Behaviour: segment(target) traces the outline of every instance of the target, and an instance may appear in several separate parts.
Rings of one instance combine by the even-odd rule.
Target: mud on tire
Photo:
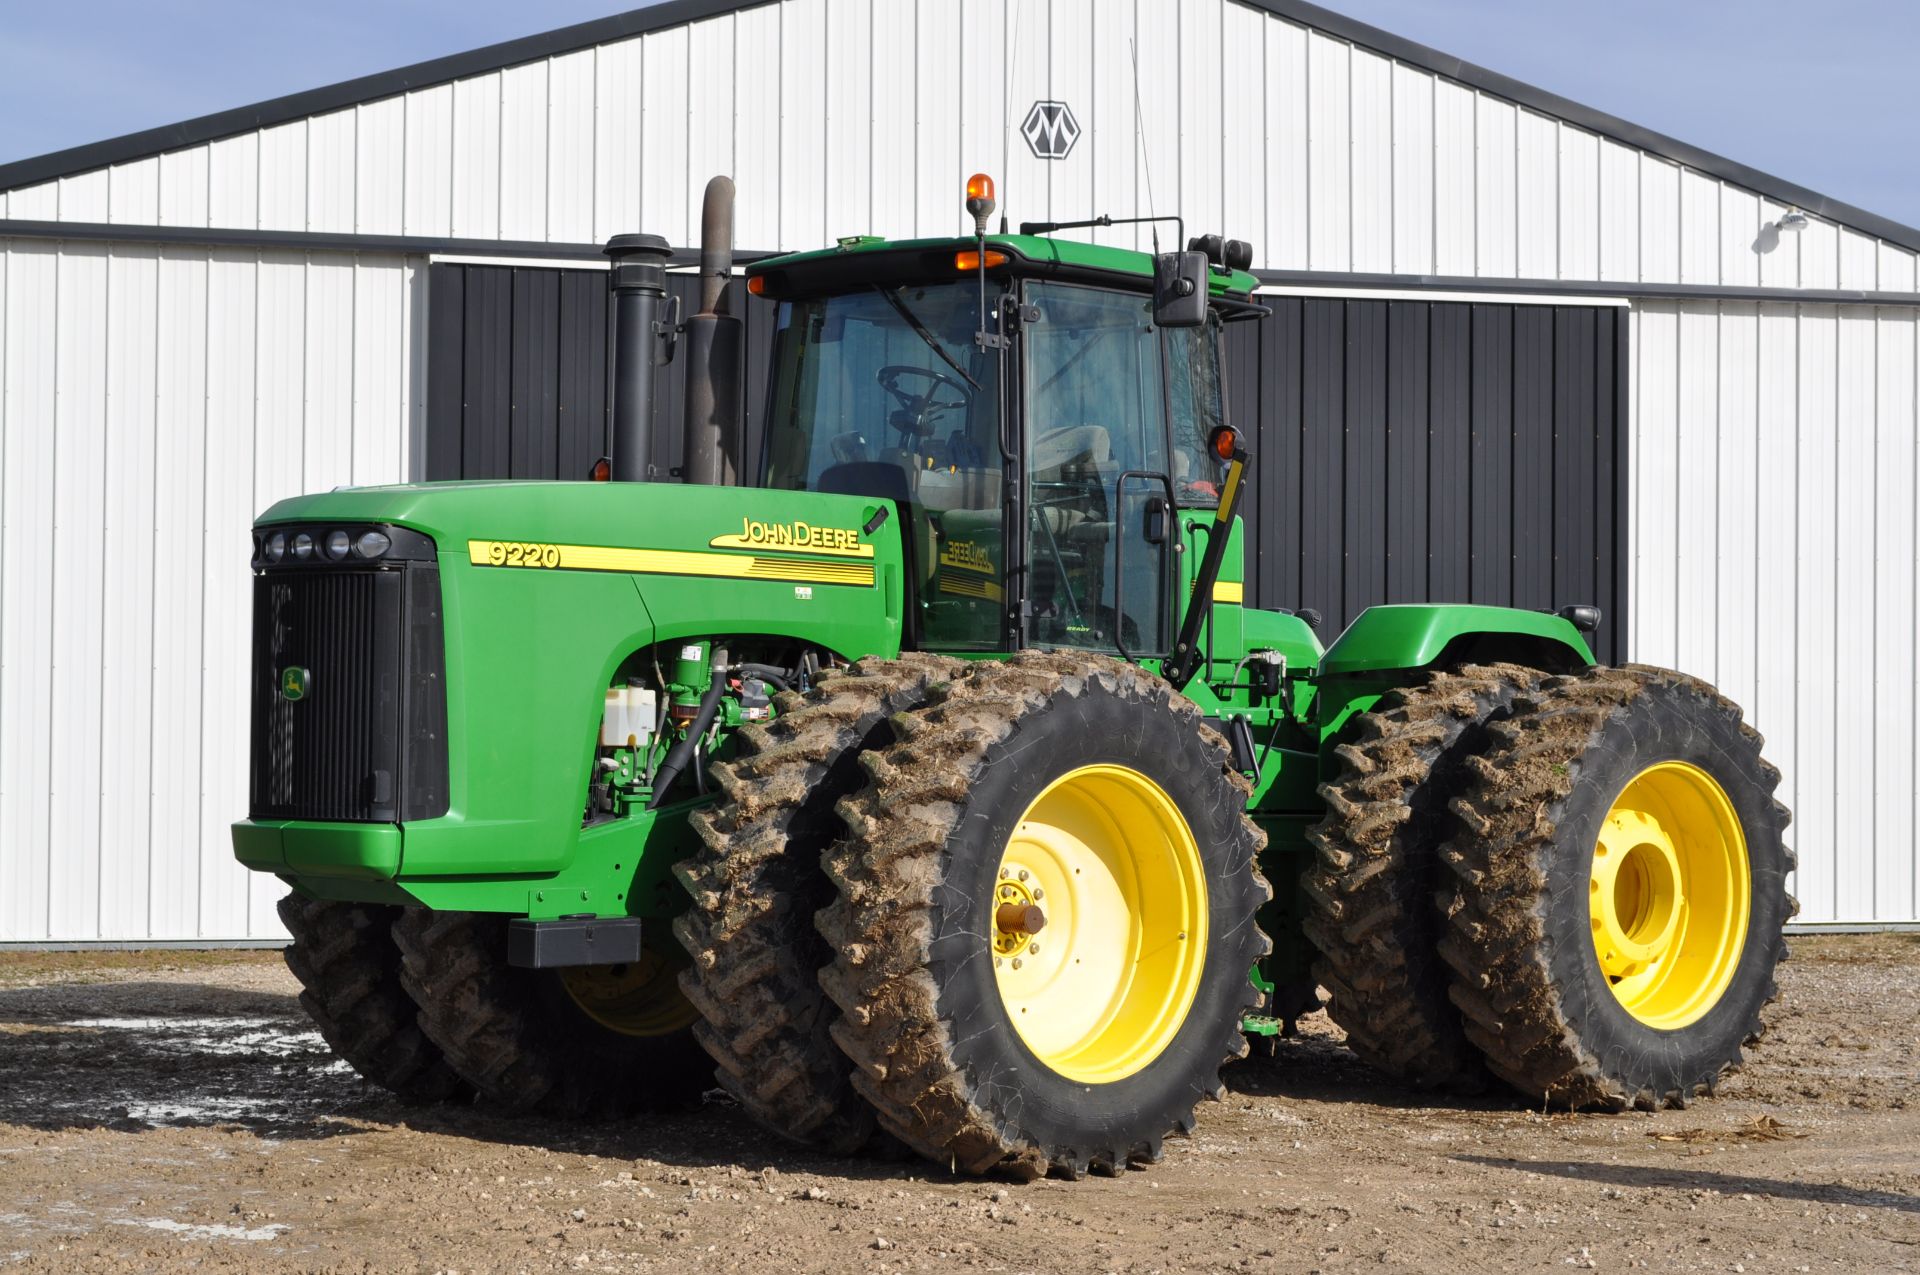
[[[1006,663],[982,663],[933,693],[929,707],[898,719],[899,744],[862,756],[872,781],[840,807],[851,834],[826,859],[839,896],[817,919],[836,956],[820,979],[842,1013],[832,1035],[856,1066],[853,1081],[887,1130],[938,1164],[965,1173],[1117,1172],[1129,1163],[1156,1161],[1168,1131],[1191,1132],[1197,1100],[1220,1094],[1220,1066],[1248,1051],[1238,1020],[1258,999],[1247,973],[1269,947],[1253,916],[1271,895],[1255,864],[1266,838],[1244,814],[1250,785],[1232,770],[1226,742],[1204,726],[1198,708],[1144,670],[1096,655],[1022,653]],[[1057,777],[1102,763],[1147,776],[1169,797],[1191,829],[1204,863],[1208,945],[1188,1011],[1167,1043],[1131,1074],[1107,1083],[1082,1083],[1059,1073],[1026,1048],[998,991],[990,935],[997,866],[1022,813]]]
[[[283,953],[287,966],[302,986],[299,1001],[332,1050],[365,1079],[410,1102],[433,1102],[466,1095],[467,1087],[417,1025],[415,1003],[403,988],[400,976],[401,956],[389,930],[401,908],[319,900],[291,893],[278,903],[278,912],[293,940]]]
[[[1676,1107],[1711,1089],[1763,1030],[1762,1009],[1777,996],[1776,965],[1787,955],[1781,926],[1798,910],[1784,884],[1796,861],[1782,839],[1790,814],[1773,796],[1780,773],[1761,757],[1762,737],[1742,721],[1741,709],[1704,682],[1669,670],[1629,666],[1549,679],[1516,700],[1511,718],[1492,726],[1493,745],[1468,763],[1474,782],[1453,804],[1462,830],[1441,852],[1450,877],[1443,901],[1450,922],[1441,950],[1453,971],[1452,997],[1463,1013],[1466,1032],[1495,1073],[1532,1101],[1572,1108]],[[1742,946],[1724,990],[1698,1020],[1668,1031],[1649,1026],[1623,1007],[1599,961],[1589,917],[1589,883],[1600,826],[1624,788],[1648,767],[1671,760],[1701,768],[1722,788],[1745,838],[1752,890]]]
[[[419,1026],[443,1052],[450,1066],[483,1097],[510,1111],[561,1117],[622,1115],[637,1110],[666,1108],[688,1101],[708,1086],[709,1068],[688,1027],[663,1035],[626,1035],[587,1016],[568,994],[557,971],[509,966],[505,915],[409,909],[394,923],[393,935],[403,955],[402,980],[419,1009]]]
[[[906,654],[895,660],[867,659],[823,678],[810,695],[783,693],[774,722],[742,728],[736,758],[712,768],[724,800],[691,817],[703,847],[674,870],[693,901],[674,926],[693,963],[679,975],[681,987],[702,1015],[693,1033],[717,1065],[718,1081],[762,1124],[796,1142],[839,1154],[858,1151],[874,1137],[874,1112],[850,1085],[851,1065],[828,1034],[838,1013],[817,978],[833,953],[814,925],[814,915],[834,894],[820,863],[823,853],[846,832],[835,803],[864,784],[860,752],[893,743],[892,715],[924,704],[930,686],[955,676],[964,662],[926,654]]]
[[[1455,817],[1447,805],[1467,779],[1463,761],[1488,746],[1487,723],[1504,715],[1514,696],[1545,675],[1520,665],[1504,664],[1436,671],[1421,685],[1388,691],[1369,712],[1356,715],[1334,753],[1341,766],[1336,777],[1318,788],[1328,813],[1307,835],[1317,859],[1301,880],[1312,904],[1305,929],[1320,954],[1314,974],[1332,995],[1327,1012],[1347,1032],[1349,1048],[1372,1067],[1408,1085],[1473,1090],[1484,1086],[1487,1074],[1479,1052],[1462,1033],[1459,1012],[1448,996],[1449,970],[1437,952],[1443,921],[1433,896],[1440,882],[1439,848],[1453,830]]]

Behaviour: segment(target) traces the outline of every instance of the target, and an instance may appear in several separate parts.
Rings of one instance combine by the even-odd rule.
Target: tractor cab
[[[1205,265],[1211,301],[1178,326],[1157,318],[1155,258],[1145,253],[1023,234],[904,242],[852,238],[829,250],[775,259],[754,267],[749,290],[778,302],[761,474],[765,487],[867,496],[900,509],[910,565],[909,646],[942,651],[999,651],[1039,645],[1163,657],[1174,642],[1179,555],[1175,510],[1217,507],[1227,469],[1210,441],[1224,421],[1219,332],[1223,321],[1262,313],[1250,300],[1253,276]]]

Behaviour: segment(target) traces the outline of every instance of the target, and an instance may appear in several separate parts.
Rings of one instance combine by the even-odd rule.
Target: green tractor
[[[955,1172],[1076,1176],[1154,1161],[1249,1043],[1326,1004],[1360,1058],[1402,1083],[1462,1090],[1504,1082],[1530,1103],[1606,1110],[1682,1103],[1713,1088],[1760,1030],[1792,905],[1777,774],[1736,706],[1697,679],[1649,667],[1596,667],[1585,638],[1598,613],[1435,605],[1376,606],[1323,649],[1312,616],[1246,606],[1241,521],[1249,447],[1224,416],[1220,329],[1261,318],[1246,245],[1209,236],[1151,255],[1053,237],[1055,223],[987,234],[992,183],[973,179],[974,237],[900,242],[863,238],[751,265],[747,290],[778,305],[762,456],[739,457],[739,321],[726,312],[732,184],[710,186],[700,313],[680,323],[665,304],[666,245],[643,235],[614,241],[615,392],[612,454],[590,481],[438,483],[338,491],[279,502],[256,525],[251,816],[233,827],[238,859],[287,882],[288,961],[323,1035],[365,1078],[411,1101],[478,1098],[517,1112],[605,1116],[676,1103],[718,1083],[773,1132],[809,1147],[848,1154],[894,1138]],[[648,481],[651,378],[674,340],[687,370],[685,482]]]

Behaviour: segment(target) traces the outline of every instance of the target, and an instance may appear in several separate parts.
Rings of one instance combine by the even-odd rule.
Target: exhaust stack
[[[685,335],[687,363],[684,475],[688,484],[735,485],[740,481],[742,437],[742,321],[730,311],[735,186],[730,177],[716,175],[706,186],[702,219],[699,311],[687,322]]]
[[[614,310],[614,373],[610,477],[615,481],[647,482],[651,475],[651,418],[656,369],[665,362],[667,347],[660,339],[660,324],[667,308],[666,267],[672,251],[664,237],[645,234],[625,234],[610,238],[603,251],[613,261],[611,282]]]

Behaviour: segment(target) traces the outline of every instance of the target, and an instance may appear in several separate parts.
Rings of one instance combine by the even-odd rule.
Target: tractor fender
[[[1364,611],[1329,648],[1321,664],[1321,677],[1338,677],[1474,663],[1512,662],[1554,673],[1572,672],[1592,666],[1596,661],[1581,632],[1560,615],[1502,607],[1414,604],[1375,606]]]

